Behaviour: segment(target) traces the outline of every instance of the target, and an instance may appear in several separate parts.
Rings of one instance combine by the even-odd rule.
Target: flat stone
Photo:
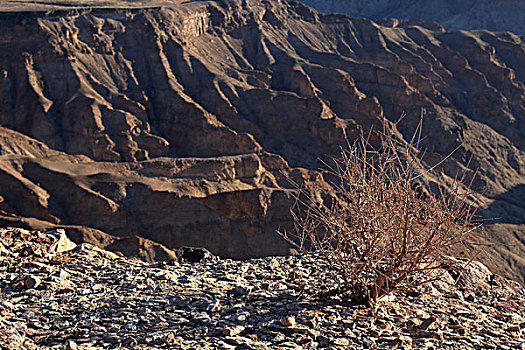
[[[245,329],[245,327],[240,325],[237,326],[224,328],[221,333],[226,336],[231,337],[236,336],[243,332]]]
[[[348,346],[350,345],[350,341],[346,338],[338,338],[334,340],[334,344],[340,346]]]
[[[419,329],[423,330],[423,331],[427,330],[437,319],[435,318],[437,317],[431,316],[425,320],[419,325]]]
[[[28,289],[34,289],[38,287],[42,282],[42,280],[37,276],[28,276],[24,281],[24,286]]]
[[[79,348],[75,342],[70,340],[66,342],[66,345],[65,350],[78,350]]]
[[[280,321],[281,325],[282,325],[286,327],[293,327],[296,325],[296,321],[294,316],[289,316],[284,318]]]

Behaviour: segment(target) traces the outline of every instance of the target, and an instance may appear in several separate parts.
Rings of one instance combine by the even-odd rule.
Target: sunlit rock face
[[[465,173],[468,180],[477,168],[478,173],[473,185],[486,218],[501,218],[481,231],[479,240],[507,244],[488,249],[487,265],[516,277],[525,270],[524,249],[525,210],[522,200],[524,179],[525,119],[525,46],[522,37],[508,32],[472,31],[449,32],[434,22],[386,20],[381,22],[319,13],[296,1],[198,1],[152,2],[149,9],[114,2],[103,6],[40,4],[16,5],[0,1],[0,198],[1,223],[32,228],[64,227],[75,230],[78,240],[110,243],[107,234],[119,237],[140,236],[171,249],[182,246],[205,246],[214,254],[237,258],[289,253],[289,247],[275,231],[292,226],[289,209],[293,202],[291,179],[303,187],[328,190],[327,181],[315,170],[326,160],[360,132],[385,126],[400,139],[409,140],[423,114],[422,146],[428,166],[447,159],[424,179],[431,190],[447,185],[456,172]]]

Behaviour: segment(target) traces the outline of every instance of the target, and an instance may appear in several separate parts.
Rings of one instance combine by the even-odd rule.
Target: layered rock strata
[[[421,22],[377,22],[338,15],[324,15],[294,1],[184,1],[139,3],[23,2],[0,2],[0,190],[1,223],[39,229],[67,228],[77,242],[108,243],[108,234],[121,238],[138,235],[171,249],[184,245],[203,246],[222,256],[240,258],[288,253],[289,248],[275,230],[290,227],[290,179],[312,189],[326,188],[326,183],[316,171],[321,160],[338,153],[339,148],[362,131],[386,126],[401,139],[410,140],[422,113],[425,161],[432,166],[456,150],[426,181],[430,191],[446,185],[458,171],[469,179],[476,168],[478,172],[474,185],[484,217],[500,220],[480,233],[481,242],[503,244],[487,249],[485,260],[492,268],[523,280],[525,209],[522,202],[524,180],[525,118],[525,44],[519,35],[486,31],[448,32],[437,24]],[[394,125],[403,113],[406,117]]]

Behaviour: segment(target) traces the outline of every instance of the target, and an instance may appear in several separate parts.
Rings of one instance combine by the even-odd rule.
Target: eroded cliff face
[[[291,187],[286,176],[315,189],[327,186],[318,173],[319,159],[338,152],[346,133],[351,138],[361,131],[386,124],[401,138],[410,138],[423,112],[423,144],[428,164],[436,163],[457,148],[441,167],[445,174],[428,177],[429,187],[445,182],[459,171],[470,176],[475,168],[480,172],[475,182],[486,217],[504,217],[500,225],[486,226],[486,241],[498,239],[515,246],[489,250],[492,267],[517,277],[523,270],[525,213],[519,192],[524,183],[525,109],[525,44],[520,36],[485,31],[449,33],[434,24],[391,21],[380,23],[337,15],[322,15],[299,3],[283,1],[178,1],[162,8],[100,9],[48,13],[10,12],[0,14],[0,196],[4,223],[46,228],[58,226],[86,229],[79,239],[93,239],[93,229],[119,236],[142,236],[171,248],[183,245],[201,245],[220,255],[238,258],[287,253],[288,247],[274,231],[290,226]],[[394,125],[403,113],[406,117]]]
[[[313,7],[322,12],[330,13],[335,12],[357,17],[364,17],[374,19],[392,18],[407,19],[415,19],[438,22],[450,30],[471,30],[484,29],[494,31],[509,31],[521,35],[525,34],[525,3],[520,0],[465,0],[461,1],[449,0],[374,0],[370,1],[348,0],[298,0],[303,3]]]

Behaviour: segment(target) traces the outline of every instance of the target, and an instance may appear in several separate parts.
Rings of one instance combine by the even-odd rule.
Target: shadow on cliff
[[[511,189],[494,198],[495,200],[488,208],[483,211],[483,216],[488,219],[487,223],[490,224],[494,223],[513,224],[525,224],[525,184],[521,184],[511,188]]]

